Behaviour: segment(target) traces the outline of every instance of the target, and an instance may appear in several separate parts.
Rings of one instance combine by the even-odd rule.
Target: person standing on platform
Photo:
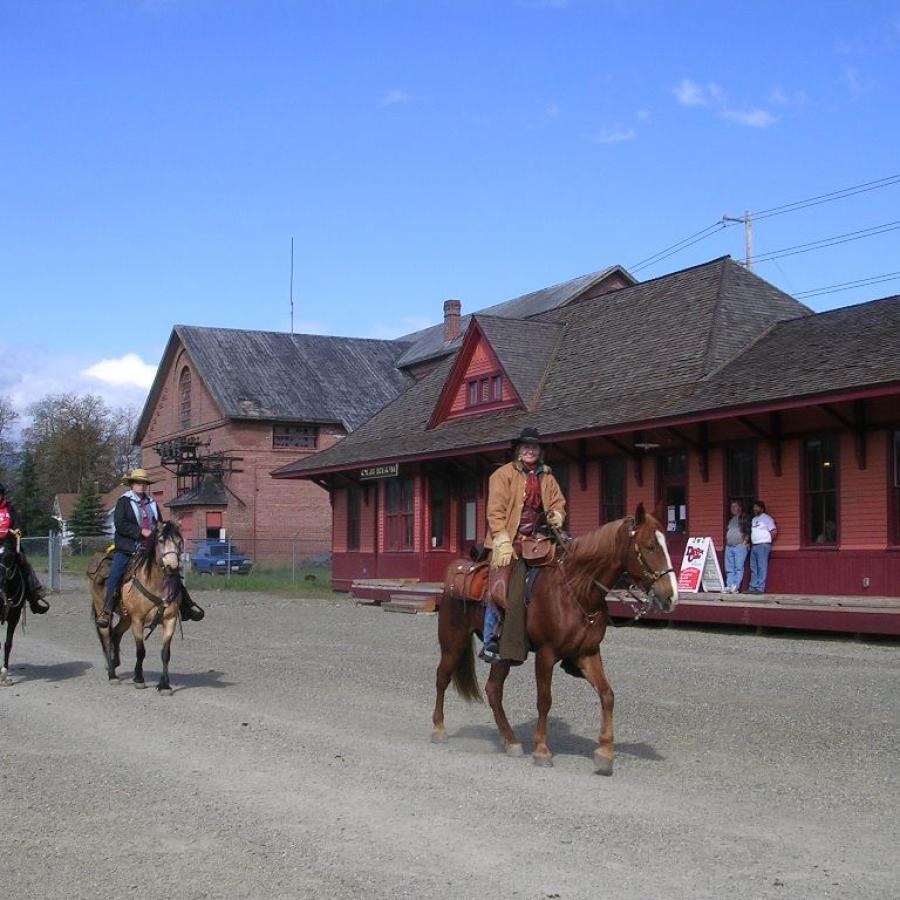
[[[726,593],[736,593],[740,591],[743,580],[747,556],[750,550],[750,521],[740,501],[733,500],[730,505],[731,516],[727,524],[725,542]]]
[[[768,570],[769,558],[773,542],[777,534],[777,527],[775,521],[766,511],[766,504],[760,500],[755,500],[753,506],[753,516],[751,523],[750,581],[749,593],[760,594],[765,592]]]

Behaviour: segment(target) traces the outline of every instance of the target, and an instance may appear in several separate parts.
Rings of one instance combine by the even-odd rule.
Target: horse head
[[[180,530],[174,521],[157,522],[155,533],[155,559],[166,575],[175,575],[179,571],[184,542]]]
[[[629,525],[629,539],[625,565],[629,574],[645,589],[653,607],[664,612],[670,612],[678,603],[677,582],[667,546],[665,535],[658,517],[647,513],[642,502],[639,504],[632,520],[626,520]]]

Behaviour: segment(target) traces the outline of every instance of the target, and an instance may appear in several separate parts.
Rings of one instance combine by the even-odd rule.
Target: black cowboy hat
[[[543,440],[537,429],[533,427],[525,427],[521,432],[518,438],[514,439],[512,443],[513,448],[514,448],[523,443],[543,444]]]

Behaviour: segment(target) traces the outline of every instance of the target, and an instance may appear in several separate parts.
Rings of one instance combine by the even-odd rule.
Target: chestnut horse
[[[103,607],[104,589],[103,584],[91,578],[92,614],[107,664],[109,682],[118,682],[116,669],[120,663],[119,648],[122,635],[130,628],[136,645],[136,658],[133,681],[137,688],[146,688],[143,672],[143,662],[146,656],[144,631],[160,625],[163,641],[161,655],[163,670],[157,687],[158,691],[171,693],[168,668],[171,654],[171,643],[179,617],[181,582],[179,567],[183,548],[183,537],[174,521],[159,521],[151,532],[143,547],[134,554],[124,577],[121,592],[120,618],[116,625],[105,629],[96,625],[96,617]]]
[[[593,759],[596,773],[610,775],[613,767],[613,691],[605,675],[599,649],[608,625],[606,594],[620,576],[627,575],[646,591],[651,607],[669,612],[678,602],[677,584],[661,524],[639,504],[633,517],[614,521],[571,541],[558,565],[545,568],[535,582],[527,612],[527,635],[535,655],[538,717],[533,758],[537,765],[553,764],[547,737],[547,721],[551,703],[551,682],[554,665],[561,661],[565,670],[585,678],[598,693],[602,707],[601,729]],[[484,613],[482,603],[453,599],[445,594],[440,607],[438,631],[442,655],[436,674],[436,702],[433,715],[433,742],[445,742],[444,697],[451,678],[459,694],[466,700],[481,699],[475,669],[472,635],[481,634]],[[506,753],[521,757],[523,748],[510,725],[502,705],[503,687],[512,663],[505,660],[492,665],[485,689]],[[458,560],[448,569],[448,582]]]

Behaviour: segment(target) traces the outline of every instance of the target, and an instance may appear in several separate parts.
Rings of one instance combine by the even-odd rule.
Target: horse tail
[[[473,641],[473,637],[470,633],[466,638],[465,646],[452,676],[453,685],[461,698],[468,702],[482,702],[483,698],[476,674],[475,658]]]

